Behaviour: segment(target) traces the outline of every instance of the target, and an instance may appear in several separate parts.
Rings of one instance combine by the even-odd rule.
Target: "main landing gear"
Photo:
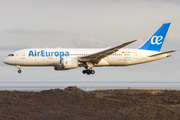
[[[21,71],[21,67],[17,65],[16,68],[20,69],[18,70],[18,74],[19,73],[23,72]]]
[[[95,71],[94,70],[86,69],[88,70],[83,70],[82,73],[85,74],[90,75],[91,74],[95,74]]]
[[[95,74],[95,71],[91,69],[87,69],[87,66],[86,68],[85,66],[86,70],[83,70],[82,73],[85,74],[90,75],[91,74]]]

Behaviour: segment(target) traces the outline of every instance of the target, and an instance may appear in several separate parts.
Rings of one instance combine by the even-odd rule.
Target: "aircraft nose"
[[[7,63],[7,59],[6,57],[3,61],[6,65]]]

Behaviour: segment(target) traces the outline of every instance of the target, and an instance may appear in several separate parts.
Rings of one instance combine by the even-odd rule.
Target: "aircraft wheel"
[[[95,71],[93,70],[91,70],[91,74],[95,74]]]
[[[85,74],[87,73],[87,70],[83,70],[82,73]]]
[[[23,71],[19,70],[18,69],[18,73],[21,73]]]
[[[91,73],[91,71],[89,70],[87,70],[87,75],[90,75]]]

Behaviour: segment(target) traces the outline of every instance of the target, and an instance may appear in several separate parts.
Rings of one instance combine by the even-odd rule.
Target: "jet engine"
[[[67,57],[65,58],[61,58],[60,60],[60,64],[54,67],[55,70],[67,70],[71,69],[78,68],[78,59],[76,58]]]

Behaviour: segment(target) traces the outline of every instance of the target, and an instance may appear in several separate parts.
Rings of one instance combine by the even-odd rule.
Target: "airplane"
[[[3,62],[6,64],[15,66],[19,69],[17,73],[21,73],[21,66],[53,66],[55,71],[56,70],[67,70],[74,69],[79,67],[83,67],[86,69],[81,72],[84,74],[90,75],[91,74],[95,74],[95,72],[92,68],[92,67],[113,66],[126,66],[144,63],[157,60],[171,56],[170,52],[174,52],[177,50],[173,50],[165,52],[160,52],[162,46],[168,30],[171,23],[164,23],[143,45],[137,49],[121,49],[124,47],[138,40],[135,40],[118,45],[113,47],[103,48],[48,48],[38,48],[24,49],[16,51],[10,54],[5,58]]]

